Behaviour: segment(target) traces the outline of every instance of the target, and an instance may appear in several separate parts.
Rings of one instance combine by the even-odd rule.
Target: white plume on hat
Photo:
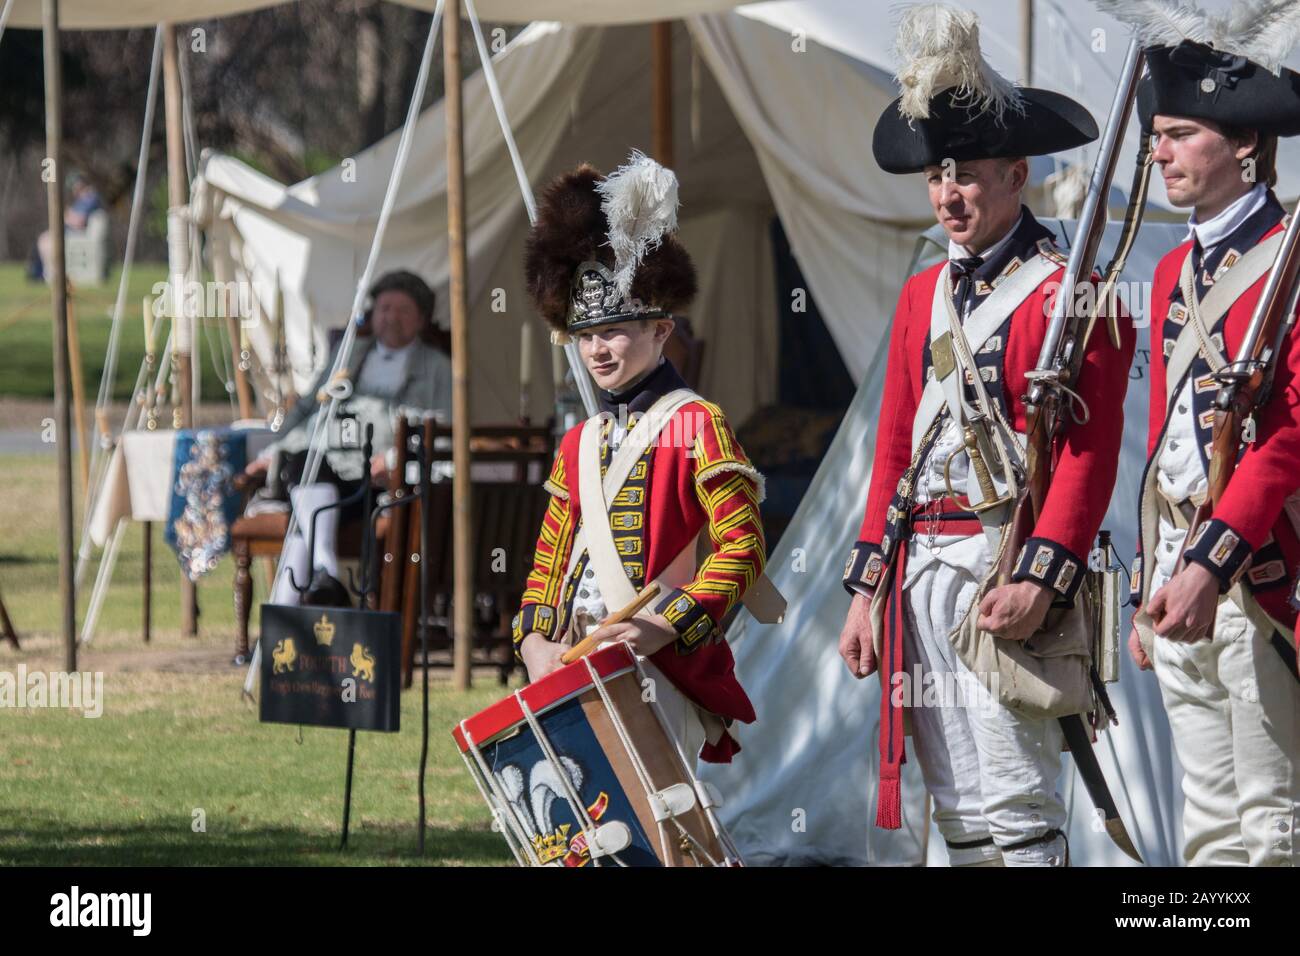
[[[614,280],[619,293],[625,297],[629,296],[637,268],[645,255],[659,245],[663,236],[677,229],[678,183],[674,173],[634,148],[627,161],[594,187],[602,197],[601,207],[609,224],[608,240],[615,257]]]
[[[907,7],[900,20],[896,40],[896,51],[903,65],[896,78],[902,87],[899,111],[910,120],[929,118],[931,97],[947,89],[954,88],[954,97],[966,100],[981,111],[992,110],[999,119],[1008,107],[1018,112],[1023,109],[1016,86],[996,72],[982,56],[979,41],[979,19],[976,14],[943,4],[934,3]]]
[[[1179,3],[1172,0],[1093,0],[1098,9],[1131,26],[1142,46],[1174,46],[1185,40],[1206,44],[1217,50],[1244,57],[1279,75],[1283,62],[1300,39],[1300,3],[1295,0],[1236,0],[1225,14],[1213,14],[1193,4]]]

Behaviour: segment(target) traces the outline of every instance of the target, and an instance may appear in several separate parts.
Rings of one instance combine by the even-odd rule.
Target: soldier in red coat
[[[1064,866],[1066,810],[1056,787],[1063,741],[1057,721],[1027,717],[1007,707],[955,652],[950,636],[971,613],[978,628],[1007,641],[1024,641],[1037,631],[1051,608],[1074,603],[1116,476],[1122,426],[1122,403],[1135,342],[1130,322],[1122,322],[1118,348],[1103,332],[1090,337],[1076,389],[1083,412],[1057,438],[1050,489],[1009,584],[990,587],[1001,536],[1012,512],[1006,489],[1023,475],[1026,374],[1035,368],[1065,260],[1050,234],[1019,201],[1029,173],[1025,157],[1078,147],[1097,137],[1097,126],[1081,105],[1050,91],[1013,86],[982,61],[975,15],[938,5],[910,9],[899,26],[899,47],[907,62],[899,77],[903,93],[878,120],[873,143],[877,163],[889,173],[923,173],[934,213],[949,237],[948,259],[906,280],[894,316],[865,515],[845,572],[844,585],[854,596],[840,639],[840,652],[855,677],[881,670],[880,781],[876,825],[901,826],[899,769],[903,758],[903,704],[909,702],[913,744],[952,865]],[[918,680],[942,696],[919,701]]]
[[[725,616],[741,600],[764,619],[779,619],[781,598],[764,579],[765,547],[759,509],[764,483],[735,437],[721,409],[691,391],[661,352],[674,327],[673,314],[692,300],[697,282],[690,258],[675,237],[677,190],[674,174],[636,152],[628,164],[606,178],[587,165],[557,179],[545,189],[528,243],[526,272],[533,301],[561,342],[573,337],[599,389],[602,412],[565,434],[546,485],[551,495],[520,610],[513,623],[515,645],[533,680],[559,667],[562,653],[653,581],[661,585],[659,600],[629,621],[606,628],[605,637],[631,645],[656,683],[656,698],[688,757],[727,762],[740,746],[726,729],[734,721],[753,722],[756,713],[735,675],[732,655],[720,629]]]
[[[1157,265],[1152,292],[1150,418],[1140,513],[1140,551],[1133,569],[1134,628],[1128,645],[1139,667],[1156,671],[1183,777],[1185,858],[1192,865],[1293,865],[1300,784],[1300,695],[1295,656],[1296,584],[1300,558],[1300,343],[1293,331],[1278,358],[1271,394],[1249,419],[1235,472],[1192,541],[1187,540],[1189,518],[1207,498],[1218,369],[1236,356],[1282,239],[1285,212],[1272,190],[1278,136],[1300,134],[1300,75],[1286,69],[1270,73],[1268,57],[1285,55],[1220,30],[1213,48],[1170,33],[1165,19],[1128,18],[1147,49],[1148,74],[1139,88],[1138,109],[1173,205],[1193,207],[1187,239]],[[1251,36],[1270,37],[1286,27],[1271,15],[1250,23]]]

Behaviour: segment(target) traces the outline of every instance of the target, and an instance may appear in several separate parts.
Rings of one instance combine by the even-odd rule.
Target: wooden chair
[[[472,517],[474,552],[473,585],[475,604],[471,657],[472,666],[495,666],[504,685],[516,665],[509,626],[531,567],[533,550],[549,496],[541,484],[549,472],[553,451],[553,437],[549,427],[525,425],[476,426],[471,432],[472,468]],[[426,499],[406,510],[413,512],[408,528],[408,555],[419,551],[419,521],[428,516],[428,648],[430,667],[452,667],[454,568],[452,532],[453,481],[441,481],[430,486]],[[411,686],[416,661],[418,606],[418,566],[408,560],[403,591],[403,686]],[[449,428],[427,422],[424,437],[433,462],[450,462],[451,449],[437,447],[452,434]],[[481,476],[487,470],[500,470],[497,475]]]
[[[286,511],[239,517],[232,524],[230,534],[235,567],[233,597],[236,623],[235,652],[236,660],[247,660],[250,652],[249,631],[253,592],[251,566],[254,558],[279,559],[291,515]],[[376,525],[376,539],[379,544],[379,591],[371,596],[369,606],[384,610],[398,610],[401,605],[400,587],[403,575],[394,571],[400,566],[398,555],[402,549],[397,547],[406,533],[405,508],[396,508],[381,516]],[[340,559],[360,559],[365,526],[363,521],[343,521],[339,528],[337,546]],[[398,498],[410,492],[403,483],[409,427],[404,420],[399,420],[395,434],[398,456],[397,467],[390,473],[388,490]],[[250,496],[262,482],[256,480],[244,482],[244,490]]]

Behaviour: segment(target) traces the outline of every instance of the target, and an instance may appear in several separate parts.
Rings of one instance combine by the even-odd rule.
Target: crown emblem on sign
[[[568,832],[571,828],[571,824],[566,823],[559,826],[553,833],[545,835],[538,834],[533,837],[533,843],[539,862],[543,864],[559,858],[565,856],[569,848],[567,837]]]
[[[321,620],[317,621],[313,628],[318,643],[323,646],[327,646],[331,644],[335,634],[335,625],[329,621],[327,614],[322,614]]]

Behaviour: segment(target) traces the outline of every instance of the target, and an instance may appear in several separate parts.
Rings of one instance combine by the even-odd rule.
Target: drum
[[[629,645],[617,642],[552,673],[455,726],[452,734],[493,816],[493,827],[503,834],[520,865],[708,866],[741,864],[740,857],[713,810],[721,803],[714,788],[696,778],[675,740],[666,729],[658,704],[643,689],[651,686]]]

